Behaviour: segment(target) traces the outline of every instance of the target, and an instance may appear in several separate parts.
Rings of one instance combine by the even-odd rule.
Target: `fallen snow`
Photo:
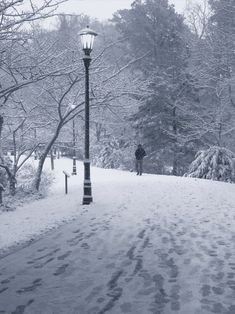
[[[55,176],[55,181],[47,198],[33,201],[21,207],[18,207],[16,211],[0,212],[0,250],[6,250],[7,248],[32,239],[39,235],[64,223],[72,220],[78,217],[81,200],[82,186],[81,168],[83,164],[79,163],[79,175],[69,178],[69,194],[65,195],[64,190],[64,178],[63,169],[69,173],[71,173],[72,161],[68,159],[62,159],[60,160],[55,160],[55,169],[53,172]],[[47,158],[45,165],[45,170],[50,171],[50,160]],[[37,162],[32,159],[30,162],[36,166]]]
[[[215,227],[219,225],[221,229],[233,231],[234,226],[232,223],[235,217],[235,185],[197,179],[153,175],[145,174],[140,178],[133,173],[123,171],[97,168],[93,167],[91,175],[94,203],[89,206],[95,208],[96,212],[100,212],[100,207],[104,206],[109,208],[114,212],[118,213],[120,205],[124,206],[128,209],[127,215],[135,215],[130,219],[135,219],[135,216],[143,216],[146,210],[154,211],[154,215],[160,215],[160,211],[166,215],[173,215],[172,219],[184,219],[189,216],[193,219],[197,219],[198,224],[202,223],[208,220],[209,224],[204,224],[197,226],[206,230],[210,226],[212,232]],[[63,170],[70,174],[72,170],[72,160],[64,158],[55,161],[55,167],[54,174],[56,179],[53,185],[52,191],[46,199],[37,200],[23,206],[12,212],[2,212],[0,215],[0,250],[5,249],[11,246],[31,239],[39,235],[64,223],[78,218],[82,210],[83,176],[83,164],[77,161],[78,175],[68,178],[69,192],[66,196],[64,190],[64,177]],[[50,162],[48,158],[44,168],[50,171]],[[139,197],[141,202],[136,204],[136,198],[139,202]],[[38,162],[32,160],[31,162],[35,164]],[[134,213],[131,209],[134,204]]]
[[[82,249],[87,250],[84,267],[80,268],[78,278],[84,278],[84,282],[99,283],[101,291],[107,281],[120,285],[125,291],[125,302],[114,308],[111,313],[147,313],[145,304],[151,304],[150,299],[155,295],[155,306],[159,307],[159,313],[225,313],[234,314],[235,284],[235,224],[235,185],[231,184],[197,179],[145,174],[141,177],[129,172],[93,168],[91,173],[94,202],[88,206],[82,206],[83,165],[78,162],[78,175],[69,177],[69,195],[64,195],[64,177],[62,171],[72,172],[72,161],[68,159],[55,160],[56,181],[48,198],[27,204],[13,212],[5,212],[0,214],[0,248],[4,249],[15,244],[28,240],[69,221],[75,220],[71,227],[78,236],[63,242],[73,245],[81,245]],[[80,292],[81,302],[79,306],[84,307],[84,313],[95,313],[95,311],[85,312],[90,305],[85,302],[90,298],[86,287]],[[79,258],[83,264],[84,256],[70,257],[71,264]],[[115,270],[110,281],[108,269]],[[102,259],[109,262],[105,268]],[[111,292],[115,289],[109,284]],[[80,230],[74,230],[76,224]],[[150,307],[150,313],[156,311]],[[95,306],[91,301],[90,307]],[[170,296],[171,302],[166,300]],[[62,312],[62,305],[58,303]],[[112,298],[116,297],[108,294]]]

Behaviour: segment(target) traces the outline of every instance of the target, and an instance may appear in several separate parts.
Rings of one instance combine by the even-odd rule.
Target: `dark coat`
[[[146,154],[145,150],[141,147],[139,147],[135,152],[135,156],[137,160],[142,160],[146,155]]]

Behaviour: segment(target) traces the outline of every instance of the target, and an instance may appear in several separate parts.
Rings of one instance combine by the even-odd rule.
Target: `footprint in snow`
[[[15,311],[14,311],[10,314],[23,314],[25,310],[28,306],[34,302],[34,301],[32,298],[31,301],[30,299],[26,305],[20,305],[16,307]]]
[[[34,280],[30,286],[24,287],[16,291],[19,294],[30,292],[34,291],[36,288],[42,285],[42,280],[43,279],[39,278],[35,280]]]
[[[62,255],[57,257],[58,260],[63,260],[69,256],[72,252],[73,251],[67,251],[66,253]]]
[[[57,269],[54,273],[55,277],[56,276],[63,274],[66,270],[69,265],[70,264],[65,264],[63,265],[58,268]]]

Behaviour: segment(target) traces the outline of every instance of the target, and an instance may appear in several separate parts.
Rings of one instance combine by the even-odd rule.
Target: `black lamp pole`
[[[73,138],[73,166],[72,175],[77,175],[76,164],[76,144],[75,129],[75,122],[73,118],[72,124]]]
[[[90,53],[91,53],[95,36],[97,36],[97,34],[87,26],[87,28],[81,31],[80,35],[81,37],[82,45],[85,55],[83,59],[85,68],[85,151],[84,156],[84,188],[83,201],[83,205],[89,205],[93,200],[92,195],[92,191],[90,175],[90,160],[89,145],[90,147],[89,124],[89,68],[91,61]]]
[[[88,51],[83,59],[85,67],[85,149],[84,170],[84,188],[83,203],[84,205],[88,205],[93,201],[92,196],[92,192],[90,174],[90,157],[89,148],[90,144],[89,127],[89,68],[91,60],[90,53],[89,55]]]

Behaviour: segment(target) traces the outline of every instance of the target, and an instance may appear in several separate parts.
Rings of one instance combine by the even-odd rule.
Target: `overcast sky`
[[[130,6],[133,0],[68,0],[67,2],[61,5],[59,11],[66,13],[74,13],[79,14],[83,13],[92,17],[94,17],[102,21],[111,18],[114,12],[120,9],[130,8]],[[169,0],[169,2],[175,5],[176,10],[180,13],[182,13],[186,5],[187,0]],[[202,0],[190,0],[193,2],[197,2]]]

